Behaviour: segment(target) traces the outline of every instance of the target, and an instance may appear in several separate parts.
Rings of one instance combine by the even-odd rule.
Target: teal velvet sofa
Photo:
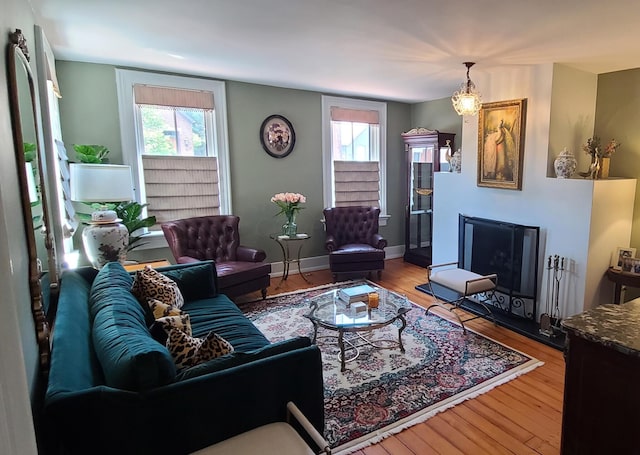
[[[118,263],[107,264],[100,272],[86,268],[63,272],[53,332],[51,365],[44,403],[44,424],[51,453],[72,454],[187,454],[262,425],[285,420],[287,401],[293,401],[322,434],[324,423],[322,368],[319,350],[306,336],[271,344],[230,299],[216,292],[216,277],[213,261],[157,268],[176,282],[185,299],[183,311],[189,313],[194,337],[203,337],[212,330],[234,345],[234,352],[178,372],[165,346],[153,339],[148,328],[148,314],[131,293],[132,276]]]

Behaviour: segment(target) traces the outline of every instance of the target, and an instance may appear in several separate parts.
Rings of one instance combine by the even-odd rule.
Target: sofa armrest
[[[328,252],[332,252],[336,250],[337,250],[338,246],[335,237],[332,235],[327,235],[325,241],[325,247]]]
[[[266,258],[266,254],[264,250],[255,248],[246,247],[241,245],[237,247],[236,255],[238,261],[249,262],[263,262]]]
[[[387,245],[387,240],[383,238],[381,234],[377,233],[372,236],[371,242],[371,246],[372,246],[378,249],[384,249]]]

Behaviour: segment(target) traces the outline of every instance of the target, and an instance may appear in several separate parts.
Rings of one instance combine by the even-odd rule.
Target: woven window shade
[[[158,223],[197,216],[219,215],[220,211],[219,184],[218,180],[217,157],[190,157],[156,156],[146,155],[142,157],[146,193],[147,209],[150,216],[156,216]]]
[[[195,90],[180,89],[146,85],[134,84],[134,99],[136,104],[141,105],[151,105],[160,107],[181,108],[186,108],[208,110],[214,110],[214,98],[212,92]]]
[[[379,173],[379,163],[376,161],[334,161],[335,204],[335,206],[380,206],[379,185],[380,176]]]
[[[334,106],[330,109],[331,120],[334,121],[351,122],[358,123],[379,124],[379,112],[370,110],[359,110],[342,108]]]

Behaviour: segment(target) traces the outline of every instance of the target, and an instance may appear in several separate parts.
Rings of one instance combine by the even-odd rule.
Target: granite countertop
[[[612,304],[604,304],[565,319],[561,322],[562,326],[570,332],[580,337],[606,346],[628,355],[640,356],[640,299],[636,299],[620,305]]]

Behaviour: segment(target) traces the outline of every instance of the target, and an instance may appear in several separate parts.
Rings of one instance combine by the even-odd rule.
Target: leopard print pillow
[[[212,331],[204,339],[196,338],[190,336],[178,329],[174,328],[170,331],[167,343],[167,347],[173,358],[176,366],[178,370],[184,369],[230,353],[234,350],[233,346],[223,338]]]
[[[188,313],[184,313],[176,316],[169,316],[161,317],[156,319],[155,324],[164,329],[167,334],[173,329],[177,329],[185,333],[186,335],[191,336],[192,334],[192,330],[190,322],[190,317]]]
[[[155,319],[161,318],[169,316],[180,316],[182,313],[182,311],[174,306],[166,304],[158,300],[154,299],[149,299],[147,303],[149,307],[152,312]]]
[[[147,265],[144,269],[138,271],[135,276],[131,291],[140,302],[146,302],[151,299],[156,299],[168,305],[171,305],[179,309],[184,305],[184,299],[177,285],[174,281]]]

